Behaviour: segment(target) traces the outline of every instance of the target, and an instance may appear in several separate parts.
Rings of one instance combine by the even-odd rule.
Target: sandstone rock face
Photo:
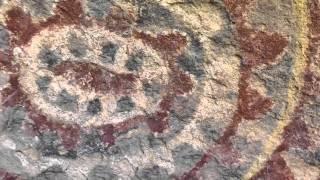
[[[241,179],[264,180],[319,180],[320,173],[320,0],[107,0],[0,0],[0,179],[8,180],[17,179],[79,180],[122,179],[144,179],[149,180],[176,179],[187,180],[191,179],[234,180]]]

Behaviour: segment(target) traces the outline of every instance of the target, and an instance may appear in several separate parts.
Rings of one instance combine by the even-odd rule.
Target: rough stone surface
[[[114,179],[159,180],[173,179],[186,180],[202,179],[217,180],[320,180],[320,0],[0,0],[0,180],[108,180]]]

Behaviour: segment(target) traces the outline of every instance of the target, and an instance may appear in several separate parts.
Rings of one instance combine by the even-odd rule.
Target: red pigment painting
[[[109,180],[113,179],[156,180],[174,179],[181,180],[243,180],[320,180],[320,0],[271,1],[267,0],[55,0],[0,0],[0,180],[34,180]]]

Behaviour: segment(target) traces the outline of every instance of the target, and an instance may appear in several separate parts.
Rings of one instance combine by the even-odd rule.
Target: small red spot
[[[160,108],[164,111],[169,111],[171,108],[173,104],[173,100],[174,100],[173,96],[166,96],[161,100],[160,104]]]
[[[224,0],[224,3],[228,11],[232,16],[232,18],[237,20],[242,18],[243,14],[247,8],[248,6],[253,0]]]
[[[7,172],[6,170],[2,169],[0,169],[0,179],[5,180],[17,180],[21,179],[19,176],[13,173]]]
[[[256,90],[252,89],[249,87],[240,90],[239,101],[239,112],[241,116],[242,117],[248,120],[253,120],[264,114],[270,110],[273,104],[270,98],[266,98],[260,95]]]
[[[105,124],[102,128],[103,133],[102,138],[102,142],[104,142],[106,144],[110,145],[114,145],[115,141],[114,132],[114,126],[110,124],[106,125]]]
[[[156,112],[155,114],[147,119],[146,122],[149,127],[151,131],[161,133],[166,129],[168,128],[168,123],[167,119],[168,117],[168,113],[166,112]]]
[[[179,95],[190,92],[192,90],[193,86],[192,80],[191,80],[190,76],[186,74],[179,71],[174,74],[173,73],[172,81],[171,85],[173,86],[172,88],[176,95],[177,94]]]
[[[66,150],[71,150],[75,149],[77,145],[80,138],[80,127],[77,125],[71,125],[55,124],[55,128],[53,129],[58,129],[58,133],[60,136],[62,140],[62,143]]]
[[[303,89],[303,94],[309,97],[310,98],[312,97],[317,98],[315,97],[320,96],[320,77],[318,76],[316,76],[316,74],[311,72],[309,69],[308,71],[306,71],[304,78],[305,83],[304,85],[305,87]]]
[[[292,121],[288,126],[284,128],[283,139],[282,144],[276,149],[276,153],[277,152],[287,151],[290,147],[295,147],[299,148],[306,149],[311,145],[312,145],[312,142],[308,134],[308,129],[306,124],[303,120],[303,110],[301,109],[302,105],[301,107],[297,107],[295,114]]]

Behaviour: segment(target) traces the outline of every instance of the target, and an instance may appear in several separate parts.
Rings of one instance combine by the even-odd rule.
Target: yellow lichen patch
[[[307,34],[308,36],[309,28],[308,30],[309,16],[308,9],[306,0],[294,0],[294,13],[296,18],[297,32],[295,38],[297,42],[295,52],[296,52],[293,64],[292,76],[289,83],[287,94],[288,94],[287,105],[286,109],[283,113],[279,119],[279,123],[270,136],[264,145],[262,153],[260,155],[252,165],[247,172],[243,177],[243,179],[249,179],[257,173],[265,164],[267,160],[276,148],[281,143],[282,139],[281,137],[283,133],[284,128],[291,122],[291,116],[298,104],[300,92],[304,84],[303,75],[307,65],[307,53],[306,53],[309,43]]]

